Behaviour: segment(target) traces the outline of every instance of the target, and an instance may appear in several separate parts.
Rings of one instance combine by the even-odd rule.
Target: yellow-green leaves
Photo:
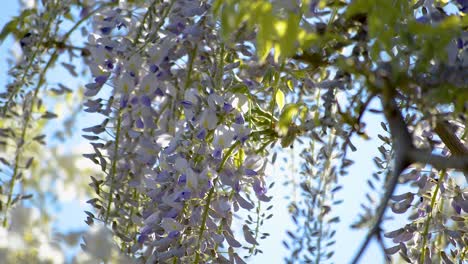
[[[278,41],[275,46],[275,57],[277,62],[279,57],[286,58],[291,56],[295,54],[296,52],[298,42],[297,42],[299,34],[299,28],[300,16],[294,13],[290,13],[286,21],[279,21],[276,23],[283,26],[276,26],[275,24],[275,29],[277,29]]]
[[[222,8],[221,14],[221,18],[222,36],[225,40],[228,39],[230,34],[235,28],[237,26],[235,22],[236,18],[233,14],[234,10],[234,6],[232,5],[227,5]],[[219,1],[217,2],[221,2],[223,1]]]
[[[280,111],[282,110],[285,104],[285,96],[283,92],[279,89],[276,92],[275,98],[276,102],[276,103]]]
[[[277,128],[277,132],[281,139],[280,143],[282,147],[288,147],[293,143],[300,132],[299,126],[296,126],[296,119],[298,118],[303,121],[306,113],[306,109],[303,105],[299,104],[287,104],[284,108],[280,116]]]
[[[258,23],[257,46],[257,54],[262,62],[264,61],[268,55],[270,51],[273,46],[273,40],[272,36],[274,35],[273,25],[275,24],[274,19],[272,12],[272,8],[270,3],[265,2],[261,4],[256,8],[255,13],[255,17],[257,17],[258,21],[253,23]]]
[[[280,117],[278,124],[278,132],[280,136],[283,136],[287,134],[289,128],[292,124],[294,119],[296,118],[298,114],[300,109],[300,105],[296,104],[288,104],[286,105],[285,105],[281,114]]]
[[[16,39],[18,39],[22,37],[26,32],[24,32],[20,29],[23,23],[27,20],[29,16],[35,12],[36,12],[36,9],[26,9],[22,11],[20,15],[15,17],[7,23],[5,25],[0,32],[0,44],[2,43],[9,34],[13,34]]]
[[[303,44],[308,43],[316,39],[315,34],[306,31],[300,27],[300,23],[302,15],[300,11],[281,14],[274,12],[272,3],[268,1],[249,1],[231,0],[221,1],[217,0],[214,5],[215,13],[220,14],[222,31],[223,38],[227,39],[234,34],[245,21],[249,30],[257,28],[256,49],[257,55],[261,61],[264,61],[274,48],[274,54],[275,62],[293,56]]]
[[[294,85],[292,80],[288,80],[286,83],[288,88],[289,88],[290,91],[293,91],[294,89]]]
[[[378,59],[382,50],[383,50],[390,54],[393,47],[392,43],[395,37],[401,35],[405,29],[401,24],[411,15],[412,17],[412,10],[410,7],[410,1],[406,0],[382,1],[360,0],[354,0],[349,6],[346,11],[345,16],[346,19],[354,19],[356,16],[361,17],[366,17],[369,37],[376,40],[372,46],[371,53],[372,58]]]
[[[15,32],[17,30],[18,20],[19,19],[15,18],[10,21],[5,25],[0,33],[0,43],[11,33]]]

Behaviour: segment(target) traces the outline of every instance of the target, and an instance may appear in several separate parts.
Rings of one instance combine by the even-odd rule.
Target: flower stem
[[[261,203],[260,199],[257,203],[258,207],[257,208],[257,217],[256,222],[255,233],[254,237],[257,242],[259,232],[260,224],[260,213],[261,207]],[[253,244],[252,248],[249,249],[249,252],[250,256],[253,255],[256,248],[257,244]]]
[[[204,206],[204,211],[202,217],[202,221],[199,232],[199,236],[197,244],[197,250],[195,259],[194,263],[197,264],[199,263],[200,257],[200,252],[199,252],[203,235],[204,232],[206,228],[205,226],[207,219],[210,203],[213,196],[214,190],[214,185],[209,191],[207,198],[207,200]]]
[[[5,228],[7,225],[7,211],[11,205],[13,192],[14,186],[15,188],[16,179],[19,173],[19,168],[18,164],[20,160],[21,153],[22,147],[24,144],[26,134],[29,123],[31,118],[31,114],[35,104],[40,88],[45,81],[45,76],[49,68],[54,64],[58,57],[58,49],[55,49],[51,55],[46,65],[39,76],[38,82],[34,90],[34,94],[30,105],[29,110],[25,116],[24,125],[22,129],[20,140],[20,144],[17,148],[15,159],[15,165],[9,187],[9,193],[5,207],[5,216],[2,223]],[[111,4],[106,4],[94,10],[80,20],[66,33],[62,39],[62,42],[65,43],[71,35],[79,26],[81,24],[94,14],[100,10],[104,7]],[[18,89],[12,93],[9,98],[2,110],[2,114],[4,115],[8,106],[9,102],[15,95],[18,91]],[[31,66],[34,59],[37,54],[37,49],[33,54],[30,62],[26,68],[25,73],[22,78],[23,82],[26,73]],[[44,36],[48,31],[53,20],[54,19],[50,19],[41,39],[44,39]]]
[[[141,36],[144,26],[144,24],[149,16],[150,14],[153,10],[155,6],[158,1],[154,0],[147,9],[143,18],[141,22],[141,26],[138,29],[137,34],[136,34],[134,43],[136,44],[138,40]]]
[[[12,178],[11,179],[9,186],[9,193],[5,207],[5,215],[3,221],[3,227],[7,227],[7,213],[10,206],[11,205],[13,190],[15,186],[15,181],[17,177],[19,168],[18,165],[20,157],[21,150],[21,146],[18,146],[16,153],[15,160],[15,165]],[[22,131],[22,137],[20,138],[24,138],[24,134]],[[26,124],[23,128],[23,131],[25,131]]]
[[[137,53],[138,53],[144,49],[147,45],[153,42],[153,40],[155,40],[158,34],[159,29],[164,25],[164,22],[166,18],[170,12],[174,3],[175,3],[175,0],[172,0],[168,7],[167,6],[166,11],[161,17],[156,30],[154,30],[152,36],[148,37],[148,38],[142,46],[132,53],[130,55],[128,58],[130,58]],[[135,39],[135,44],[138,39],[136,37]]]
[[[421,248],[420,263],[424,263],[425,259],[427,236],[428,235],[430,222],[432,218],[432,210],[433,210],[438,193],[440,185],[441,184],[443,183],[445,174],[445,170],[442,170],[440,174],[440,178],[432,196],[431,201],[430,211],[425,222],[425,225],[423,233],[423,240]]]
[[[121,120],[120,109],[117,114],[118,115],[117,119],[116,136],[114,144],[114,156],[112,162],[111,172],[110,177],[109,201],[106,209],[105,224],[109,223],[108,222],[110,212],[110,208],[113,201],[114,181],[115,176],[117,168],[118,154],[119,139],[121,128]]]
[[[193,65],[197,52],[198,46],[196,43],[193,49],[189,55],[189,58],[187,75],[184,87],[184,90],[187,90],[189,87],[191,83],[191,75],[193,71]]]
[[[209,190],[205,205],[204,206],[201,225],[199,231],[196,254],[194,262],[196,264],[198,264],[200,260],[200,252],[199,252],[204,231],[205,231],[206,227],[205,227],[208,215],[210,205],[214,192],[216,184],[217,179],[216,178],[213,182],[213,187]],[[220,166],[216,172],[220,172],[224,167],[225,163],[226,163],[228,158],[230,157],[234,150],[240,143],[238,140],[236,143],[231,146],[224,156],[223,160],[221,162]]]
[[[41,47],[36,47],[29,60],[29,62],[26,67],[21,78],[21,82],[19,83],[24,83],[26,76],[26,75],[34,62],[35,59],[39,52],[40,48]],[[19,85],[15,90],[11,92],[8,99],[2,109],[2,116],[4,116],[5,115],[10,103],[20,90],[21,85],[20,87]],[[57,16],[53,15],[50,15],[50,17],[45,28],[40,37],[40,39],[39,43],[43,42],[46,36],[49,31],[53,21]],[[14,186],[14,182],[12,185]]]
[[[54,52],[51,56],[43,71],[41,73],[37,84],[34,90],[34,93],[24,119],[24,124],[22,128],[21,134],[17,148],[15,158],[15,165],[12,177],[10,183],[9,188],[9,192],[6,205],[5,206],[5,216],[3,220],[3,226],[6,227],[7,225],[7,212],[12,202],[13,192],[14,186],[15,188],[16,179],[19,174],[19,163],[21,155],[22,150],[25,143],[25,139],[32,113],[40,88],[43,84],[45,80],[45,75],[51,65],[54,63],[58,56],[57,52]]]
[[[97,12],[107,6],[114,5],[116,3],[109,3],[101,6],[90,12],[84,17],[81,19],[67,32],[65,34],[60,42],[65,43],[69,38],[74,31],[85,21]],[[39,49],[38,47],[32,54],[28,64],[25,69],[21,79],[21,83],[23,83],[26,77],[27,73],[32,66],[37,55],[38,55]],[[8,99],[5,104],[2,108],[2,116],[4,116],[6,112],[11,101],[18,93],[21,87],[19,87],[12,92],[11,92]],[[43,43],[47,33],[49,32],[52,23],[57,16],[51,15],[49,20],[44,31],[42,32],[39,43]],[[55,62],[55,58],[53,61],[52,58],[57,54],[59,49],[57,47],[51,56],[51,58],[47,64],[48,66],[51,61]],[[47,67],[41,72],[43,73],[47,72]]]

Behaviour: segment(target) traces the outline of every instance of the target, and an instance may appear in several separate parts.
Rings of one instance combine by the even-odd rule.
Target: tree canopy
[[[379,156],[364,153],[375,162],[376,168],[366,168],[369,175],[350,175],[346,177],[367,177],[371,190],[352,228],[366,228],[368,232],[351,263],[357,263],[371,240],[377,241],[388,261],[405,261],[409,263],[463,263],[468,257],[467,213],[468,209],[468,155],[466,123],[468,105],[468,0],[404,0],[382,1],[358,0],[253,0],[165,0],[143,1],[44,0],[22,5],[21,13],[11,19],[0,32],[0,42],[11,36],[20,45],[20,54],[11,56],[8,84],[0,94],[0,140],[2,233],[9,236],[17,235],[20,247],[0,246],[1,257],[7,262],[63,262],[41,256],[40,250],[28,250],[28,245],[53,246],[31,237],[34,224],[42,225],[44,234],[50,233],[48,208],[64,190],[54,188],[59,182],[77,190],[95,209],[87,212],[86,223],[93,228],[87,233],[62,234],[60,239],[74,242],[84,234],[82,249],[87,255],[73,259],[77,263],[95,263],[96,259],[105,263],[247,263],[250,256],[263,253],[260,243],[270,235],[261,231],[262,225],[272,217],[269,190],[272,185],[265,172],[281,151],[291,148],[301,152],[300,183],[301,203],[291,202],[291,216],[297,228],[285,236],[285,246],[291,253],[285,263],[328,263],[333,254],[336,230],[332,226],[341,219],[331,213],[340,203],[335,194],[345,187],[340,181],[353,163],[348,153],[360,150],[354,143],[356,137],[369,138],[363,115],[372,113],[382,116]],[[64,139],[81,135],[92,145],[92,153],[61,153],[49,138]],[[83,87],[62,81],[52,83],[50,73],[61,70],[73,78],[88,80]],[[100,171],[78,168],[75,162],[81,155],[99,166]],[[404,224],[398,230],[388,230],[386,224],[393,215],[404,215]],[[87,113],[89,125],[82,132],[76,129],[76,120]],[[382,104],[378,109],[370,106],[375,100]],[[30,208],[40,213],[33,217]],[[56,171],[65,172],[65,179]]]

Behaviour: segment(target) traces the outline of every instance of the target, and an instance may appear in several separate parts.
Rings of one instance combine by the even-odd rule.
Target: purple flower
[[[171,231],[168,235],[169,238],[175,238],[179,237],[180,233],[179,231]]]
[[[240,141],[241,143],[245,143],[245,142],[249,137],[249,135],[245,135],[241,137]]]
[[[85,91],[85,95],[90,97],[94,96],[99,92],[102,87],[102,85],[95,83],[90,83],[85,85],[85,87],[88,89]]]
[[[151,100],[147,95],[143,95],[140,100],[142,104],[148,107],[152,106],[151,105]]]
[[[176,218],[178,216],[179,212],[177,209],[173,208],[170,209],[172,210],[170,210],[166,213],[164,217],[172,218]]]
[[[259,174],[254,170],[246,168],[245,167],[244,171],[247,176],[255,176]]]
[[[418,18],[417,17],[416,21],[423,24],[426,24],[430,22],[430,19],[426,16],[422,16]]]
[[[178,184],[185,184],[187,180],[187,178],[186,174],[182,174],[179,178],[178,180]]]
[[[109,76],[101,75],[99,77],[98,75],[95,79],[95,82],[98,84],[102,85],[107,81],[108,77]]]
[[[109,33],[113,30],[112,29],[111,27],[104,27],[100,29],[101,33],[105,35],[111,34]]]
[[[233,106],[230,104],[225,102],[223,106],[223,110],[227,113],[231,112],[233,110]]]
[[[204,140],[207,134],[205,129],[201,129],[197,135],[196,137],[201,140]]]
[[[216,148],[213,153],[213,155],[212,153],[213,158],[217,159],[221,159],[222,154],[222,150],[220,148]]]
[[[114,65],[112,61],[111,60],[107,60],[106,59],[105,64],[108,69],[113,69],[114,67]]]
[[[457,48],[459,49],[463,49],[464,46],[463,39],[459,38],[457,38]]]
[[[164,92],[159,88],[157,88],[154,93],[155,93],[156,96],[164,96]]]
[[[418,209],[418,216],[420,217],[424,217],[426,215],[426,211],[421,209]]]
[[[159,67],[155,64],[151,64],[150,66],[150,70],[152,73],[156,73],[159,69]]]
[[[148,236],[146,235],[140,235],[137,240],[139,244],[140,243],[141,244],[145,242]]]
[[[187,200],[191,198],[191,193],[190,191],[186,189],[187,190],[183,190],[180,194],[179,198],[182,200]]]
[[[85,17],[89,14],[89,7],[85,6],[84,6],[81,10],[79,15],[81,19]]]
[[[181,103],[184,108],[191,108],[193,105],[193,103],[189,101],[185,100],[184,99]]]
[[[144,124],[142,119],[139,117],[138,119],[137,117],[136,123],[136,127],[142,129],[144,128]]]
[[[238,124],[242,125],[242,124],[246,123],[245,122],[244,118],[242,114],[238,114],[235,119],[235,123]]]
[[[176,35],[178,35],[183,32],[184,28],[185,30],[185,26],[182,22],[178,21],[179,22],[173,23],[167,26],[167,30]]]
[[[460,11],[463,11],[461,12],[467,13],[468,11],[468,0],[457,0],[457,2],[460,6]]]
[[[123,27],[125,28],[128,26],[124,25],[126,24],[122,22],[118,24],[117,23],[117,27],[119,30]]]
[[[120,101],[120,106],[121,108],[125,108],[126,107],[128,103],[128,99],[126,98],[122,98]]]
[[[171,179],[171,177],[168,171],[164,170],[162,171],[157,175],[156,180],[159,181],[165,181]]]
[[[311,2],[309,6],[309,11],[314,14],[315,14],[318,3],[318,1],[315,0],[311,1]]]
[[[136,97],[134,97],[131,99],[130,100],[130,104],[134,105],[138,104],[139,100],[138,97],[134,96]]]
[[[213,183],[212,180],[208,180],[207,185],[208,188],[212,188],[213,187]]]
[[[237,180],[234,184],[234,189],[238,194],[241,190],[241,188],[239,180],[238,182]]]
[[[243,80],[243,83],[248,86],[251,87],[255,84],[252,80],[248,79]]]
[[[253,186],[253,188],[255,192],[258,196],[261,196],[265,194],[267,190],[263,185],[260,180],[256,179],[255,180]]]

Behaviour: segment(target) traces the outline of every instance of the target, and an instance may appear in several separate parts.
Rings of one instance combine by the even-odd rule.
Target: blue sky
[[[357,137],[353,142],[359,149],[349,157],[356,161],[349,171],[349,175],[340,178],[340,184],[344,186],[337,194],[337,199],[345,200],[342,204],[334,208],[334,214],[340,216],[341,222],[335,225],[337,232],[336,237],[335,254],[332,259],[334,263],[349,263],[365,236],[366,230],[360,231],[351,230],[349,226],[356,220],[358,214],[361,210],[359,204],[366,200],[365,195],[369,188],[366,182],[371,176],[375,169],[372,159],[377,152],[377,133],[382,132],[379,124],[382,120],[374,114],[366,114],[363,120],[367,122],[367,131],[373,140],[365,141]],[[260,247],[264,253],[249,260],[248,263],[283,263],[283,259],[288,253],[282,244],[282,240],[286,238],[286,230],[294,230],[294,226],[291,221],[287,210],[288,200],[282,198],[291,194],[292,189],[283,187],[282,184],[289,171],[283,172],[276,168],[268,178],[277,182],[269,194],[274,196],[272,203],[274,207],[271,211],[275,216],[266,222],[262,231],[272,234],[268,239],[264,240]],[[85,216],[80,201],[74,201],[63,205],[57,212],[58,220],[57,226],[62,230],[71,230],[85,228],[84,220]],[[7,67],[5,60],[13,40],[9,38],[0,47],[0,92],[4,91],[7,80]],[[11,17],[19,12],[18,2],[14,0],[4,1],[0,13],[0,27],[7,23]],[[376,243],[372,243],[360,263],[383,263],[382,254]],[[66,79],[67,83],[73,86],[85,83],[87,80],[78,80]],[[77,130],[81,135],[81,128],[86,126],[87,120],[82,118]],[[54,71],[49,76],[64,76],[59,71]],[[374,108],[379,108],[379,103],[374,100]],[[295,164],[296,170],[299,165]],[[73,138],[78,140],[79,136]]]

